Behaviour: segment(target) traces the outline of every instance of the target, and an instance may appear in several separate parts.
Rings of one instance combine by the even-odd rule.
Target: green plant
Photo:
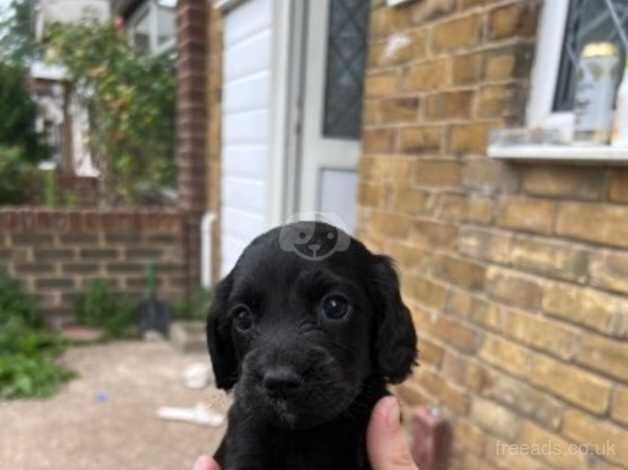
[[[35,163],[44,160],[50,156],[50,148],[42,143],[41,137],[36,130],[37,107],[30,95],[25,84],[25,72],[21,67],[0,63],[0,145],[17,148],[25,161]]]
[[[25,326],[31,328],[40,328],[42,325],[42,320],[32,298],[25,293],[19,282],[10,278],[4,274],[0,272],[0,331],[5,332],[11,322],[19,321]]]
[[[0,273],[0,399],[43,397],[53,394],[62,383],[73,377],[74,373],[58,365],[55,360],[65,349],[66,344],[60,337],[44,329],[33,301],[22,289],[19,283]]]
[[[200,320],[205,321],[213,296],[213,290],[202,288],[197,288],[185,299],[175,305],[175,314],[176,318],[187,321]]]
[[[0,146],[0,204],[19,204],[25,202],[29,195],[29,185],[30,181],[34,176],[34,167],[28,162],[24,158],[18,148]]]
[[[108,283],[102,280],[95,280],[90,283],[77,301],[75,311],[77,321],[81,324],[103,329],[107,336],[111,338],[120,338],[134,335],[136,328],[136,321],[135,308],[127,299],[112,291]]]
[[[85,23],[72,25],[57,25],[51,28],[48,41],[48,54],[49,59],[63,64],[69,75],[72,89],[90,111],[90,145],[93,156],[103,176],[104,194],[111,204],[132,204],[137,203],[167,187],[174,186],[175,174],[174,156],[175,140],[175,110],[176,82],[173,58],[169,56],[138,56],[129,45],[127,36],[110,24]]]

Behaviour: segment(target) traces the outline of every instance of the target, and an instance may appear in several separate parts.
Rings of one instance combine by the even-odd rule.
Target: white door
[[[303,69],[304,79],[303,130],[298,208],[302,212],[331,212],[340,217],[352,233],[356,226],[357,166],[359,160],[362,99],[368,21],[370,2],[362,0],[309,0],[306,13],[307,31]]]
[[[226,13],[224,23],[223,79],[222,128],[222,177],[221,234],[222,256],[221,271],[223,275],[230,271],[242,251],[251,240],[268,228],[267,211],[269,186],[268,175],[270,138],[271,90],[273,0],[248,0]]]

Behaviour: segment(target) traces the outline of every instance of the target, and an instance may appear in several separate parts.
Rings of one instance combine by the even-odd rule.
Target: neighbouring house
[[[91,158],[88,142],[89,122],[88,112],[72,93],[68,85],[64,69],[37,59],[30,67],[29,74],[30,87],[39,109],[38,130],[43,133],[53,152],[51,164],[60,169],[63,174],[81,177],[95,177],[99,174]],[[108,0],[37,0],[35,8],[35,34],[38,39],[45,37],[47,28],[56,23],[70,24],[86,21],[105,21],[110,19]]]
[[[190,170],[186,173],[196,204],[206,195],[206,207],[215,215],[211,241],[214,278],[229,271],[243,247],[257,234],[299,212],[336,212],[372,249],[395,256],[420,337],[421,364],[413,378],[397,389],[409,413],[419,405],[438,405],[454,428],[449,469],[627,469],[628,461],[628,172],[620,165],[628,160],[628,149],[528,145],[513,149],[489,143],[490,130],[522,126],[558,129],[567,137],[573,132],[574,61],[587,41],[612,40],[626,53],[618,28],[628,30],[628,12],[624,1],[509,0],[324,0],[298,3],[279,0],[226,0],[179,3],[179,37],[194,46],[196,64],[205,64],[207,87],[195,119],[199,145],[207,143],[205,163],[187,147],[181,168],[205,170],[205,194]],[[189,109],[201,80],[184,85],[182,109]]]

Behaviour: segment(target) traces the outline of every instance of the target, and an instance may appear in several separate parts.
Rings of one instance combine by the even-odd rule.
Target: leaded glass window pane
[[[367,40],[370,6],[370,2],[362,0],[330,0],[330,6],[327,57],[326,82],[324,101],[323,136],[334,138],[340,138],[359,139],[361,128],[362,100],[363,96],[365,63],[367,52]]]
[[[567,22],[563,52],[555,95],[554,110],[558,112],[570,111],[573,109],[577,62],[583,49],[587,44],[592,42],[609,41],[615,43],[620,51],[621,67],[617,70],[622,71],[626,53],[626,49],[620,34],[619,27],[628,36],[628,0],[570,0],[569,14]]]

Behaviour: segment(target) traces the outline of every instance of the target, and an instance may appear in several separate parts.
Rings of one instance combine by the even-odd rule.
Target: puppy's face
[[[397,278],[387,259],[371,254],[364,246],[333,227],[320,223],[303,222],[271,231],[257,239],[246,249],[234,269],[218,287],[208,323],[208,340],[218,386],[228,389],[236,385],[236,399],[241,406],[279,426],[294,429],[311,427],[335,418],[356,399],[368,377],[375,375],[392,382],[401,381],[410,371],[416,357],[416,337],[408,311],[400,300]],[[314,242],[323,246],[336,241],[327,235],[333,230],[350,240],[348,249],[321,260],[314,261],[291,250],[281,249],[287,235],[297,237],[306,230]]]

